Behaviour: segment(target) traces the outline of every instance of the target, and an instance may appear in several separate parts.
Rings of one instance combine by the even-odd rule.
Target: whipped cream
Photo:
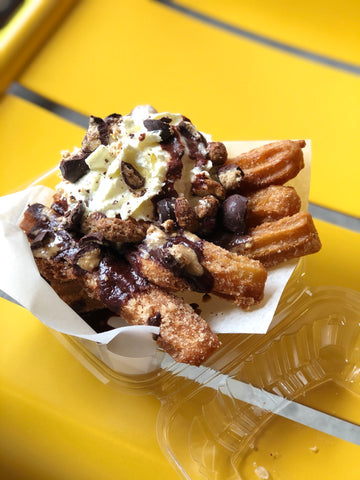
[[[99,211],[110,217],[120,216],[124,220],[131,217],[137,220],[154,220],[155,216],[154,199],[170,196],[184,196],[193,203],[193,196],[191,192],[191,184],[199,174],[209,177],[212,163],[206,156],[207,141],[211,141],[210,136],[197,131],[191,122],[180,114],[165,112],[159,113],[147,106],[138,106],[128,115],[117,117],[109,127],[107,144],[100,143],[85,159],[87,172],[74,182],[64,180],[57,186],[57,190],[68,199],[69,203],[83,201],[87,212]],[[78,154],[82,149],[75,149],[71,155]]]

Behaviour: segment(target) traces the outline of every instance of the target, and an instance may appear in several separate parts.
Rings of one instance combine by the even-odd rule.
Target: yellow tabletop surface
[[[160,110],[179,111],[187,116],[202,130],[221,140],[303,138],[312,139],[312,174],[310,202],[355,217],[360,217],[358,132],[360,121],[360,4],[356,1],[303,2],[299,4],[277,0],[272,2],[215,1],[161,1],[139,0],[132,2],[78,0],[66,17],[36,51],[13,80],[44,97],[82,114],[104,116],[112,112],[127,113],[137,104],[148,103]],[[160,403],[154,396],[136,396],[113,390],[100,382],[71,356],[39,321],[21,307],[0,298],[1,326],[4,340],[0,357],[0,477],[6,479],[72,480],[85,479],[179,479],[158,446],[155,428]],[[37,105],[5,93],[0,99],[0,194],[13,193],[57,164],[62,149],[71,149],[81,141],[84,129]],[[306,276],[309,286],[335,285],[360,291],[359,260],[360,234],[319,219],[314,219],[323,244],[321,252],[306,259]],[[323,460],[324,478],[338,480],[342,462],[348,465],[341,478],[355,480],[359,478],[358,450],[352,445],[345,446],[330,437],[329,451],[338,446],[339,457]],[[287,468],[291,470],[295,458],[290,458]],[[193,478],[206,478],[196,471]]]

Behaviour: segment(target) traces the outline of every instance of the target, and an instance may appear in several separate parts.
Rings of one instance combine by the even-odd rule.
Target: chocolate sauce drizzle
[[[145,291],[148,287],[148,282],[140,275],[124,260],[108,253],[100,262],[97,273],[98,279],[99,296],[101,301],[114,312],[120,314],[123,306],[133,297],[135,293],[139,293]]]
[[[191,290],[203,293],[208,293],[212,291],[214,282],[212,274],[202,265],[203,251],[203,243],[201,239],[197,241],[193,241],[182,234],[180,234],[173,237],[169,237],[167,241],[160,247],[153,249],[146,249],[146,246],[143,247],[154,261],[158,262],[173,273],[173,275],[184,280],[189,286]],[[200,264],[201,264],[204,272],[200,275],[195,275],[190,273],[186,268],[182,266],[176,258],[170,253],[169,248],[178,244],[182,244],[194,251]],[[136,256],[142,255],[136,252],[129,256],[133,262],[141,261],[141,259]]]
[[[135,293],[144,291],[148,288],[149,282],[134,271],[124,259],[113,254],[107,246],[101,244],[101,238],[89,235],[77,238],[74,233],[70,233],[62,228],[61,221],[62,217],[48,213],[46,207],[40,204],[34,204],[29,207],[28,211],[35,221],[35,225],[28,236],[34,248],[47,247],[50,235],[56,242],[56,250],[48,253],[52,260],[58,262],[65,261],[73,267],[75,273],[80,277],[86,272],[76,265],[76,261],[83,252],[93,247],[102,249],[102,257],[98,266],[92,273],[95,277],[99,299],[112,311],[120,315],[122,306],[132,298]]]
[[[150,124],[148,120],[144,121],[144,125],[149,129],[158,128],[163,127],[160,145],[170,156],[167,173],[164,181],[164,185],[158,195],[152,198],[155,214],[157,211],[156,206],[158,202],[164,199],[171,199],[172,201],[179,196],[174,186],[176,181],[180,179],[183,167],[182,159],[186,149],[189,156],[194,162],[194,166],[198,166],[202,168],[208,160],[201,151],[200,146],[202,144],[205,150],[207,142],[203,135],[199,132],[196,129],[186,117],[183,117],[183,121],[176,125],[169,125],[165,120],[171,120],[165,118]],[[163,135],[166,126],[166,132],[170,132],[171,127],[171,134]]]

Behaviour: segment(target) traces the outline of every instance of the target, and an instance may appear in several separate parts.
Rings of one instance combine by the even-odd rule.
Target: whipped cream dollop
[[[156,202],[164,198],[175,198],[183,196],[194,204],[193,182],[197,179],[209,178],[213,165],[208,153],[208,147],[211,137],[198,131],[188,119],[179,113],[159,112],[148,106],[138,106],[128,115],[111,115],[103,120],[96,117],[91,117],[89,128],[84,138],[82,147],[64,153],[60,166],[64,180],[57,186],[57,190],[71,203],[82,201],[87,212],[102,212],[108,217],[119,217],[125,220],[131,217],[137,220],[154,220],[156,216]]]

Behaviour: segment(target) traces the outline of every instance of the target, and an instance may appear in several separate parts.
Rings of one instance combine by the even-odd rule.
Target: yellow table
[[[150,103],[160,110],[180,111],[191,118],[200,130],[211,132],[215,139],[312,138],[313,154],[310,202],[359,219],[360,201],[358,191],[359,165],[356,141],[360,116],[359,50],[360,10],[358,2],[337,3],[330,1],[320,7],[309,1],[299,5],[279,1],[271,2],[271,8],[262,2],[216,1],[190,1],[168,2],[141,0],[131,2],[80,0],[47,40],[31,52],[32,57],[14,79],[23,87],[81,114],[104,116],[115,111],[126,113],[137,103]],[[81,366],[52,336],[40,322],[23,309],[5,300],[0,300],[1,324],[5,340],[1,352],[1,432],[0,469],[6,479],[101,479],[179,478],[157,445],[155,426],[159,403],[153,396],[135,396],[117,392],[103,385]],[[0,100],[0,194],[18,189],[57,164],[60,150],[78,145],[83,133],[81,128],[7,92]],[[317,219],[316,224],[323,242],[323,250],[307,260],[307,276],[311,285],[337,285],[360,291],[359,254],[360,234]],[[339,460],[330,459],[325,478],[337,479]],[[349,464],[354,461],[354,446],[340,450]],[[348,470],[342,477],[347,480],[358,479],[358,473]],[[205,478],[195,471],[193,478]]]

